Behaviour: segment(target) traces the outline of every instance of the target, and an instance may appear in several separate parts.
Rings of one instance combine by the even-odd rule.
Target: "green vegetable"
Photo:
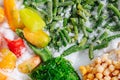
[[[94,57],[93,50],[94,49],[93,44],[90,44],[89,51],[89,57],[91,61]]]
[[[98,17],[100,17],[104,6],[102,5],[104,4],[100,3],[99,4],[97,11]]]
[[[63,33],[62,32],[61,30],[59,33],[60,36],[64,46],[68,45],[67,44],[67,42],[65,37]]]
[[[47,8],[48,13],[47,20],[47,24],[51,23],[53,19],[53,11],[52,13],[53,9],[53,4],[52,0],[48,0],[47,5],[48,10]]]
[[[108,37],[103,40],[104,41],[109,42],[114,39],[119,38],[120,38],[120,34],[115,34],[117,35],[113,35]]]
[[[69,36],[67,31],[64,29],[62,31],[64,35],[65,36],[67,41],[70,42],[71,42],[70,36]]]
[[[61,57],[56,57],[58,58],[54,58],[50,60],[49,60],[44,63],[40,65],[29,74],[29,76],[30,76],[32,80],[80,80],[79,76],[77,74],[70,63],[70,62],[65,59]]]
[[[74,4],[74,2],[72,1],[67,1],[59,3],[59,6],[64,6],[62,7],[66,6],[69,6]]]
[[[27,43],[31,49],[35,52],[35,54],[40,56],[42,58],[43,62],[44,62],[52,58],[52,53],[48,50],[50,49],[46,48],[41,49],[36,47],[29,43]]]
[[[78,51],[87,49],[88,47],[89,49],[89,45],[80,46],[78,45],[74,45],[70,47],[63,52],[61,56],[66,56]]]
[[[93,29],[88,27],[86,27],[86,31],[90,33],[94,32],[93,31]]]
[[[87,40],[86,36],[85,38],[84,36],[79,44],[79,46],[84,46],[86,44]]]
[[[98,45],[94,46],[94,50],[98,50],[97,49],[99,50],[102,49],[106,47],[108,47],[109,43],[108,42],[104,42]]]
[[[86,26],[84,26],[84,21],[85,20],[81,19],[79,20],[82,31],[85,37],[89,37],[88,36],[86,29]]]
[[[106,31],[102,34],[101,35],[99,38],[98,43],[101,43],[107,36],[108,38],[108,33]]]
[[[112,4],[110,4],[109,3],[108,8],[112,10],[117,17],[118,15],[119,20],[120,18],[120,13],[118,9]]]
[[[70,18],[71,22],[72,22],[75,34],[75,39],[79,38],[78,37],[78,29],[76,23],[77,25],[75,18]]]

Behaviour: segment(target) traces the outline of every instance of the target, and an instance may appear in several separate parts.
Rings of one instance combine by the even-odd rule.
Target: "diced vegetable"
[[[13,54],[15,53],[13,53],[9,50],[5,48],[4,48],[0,50],[0,56],[2,59],[0,62],[0,68],[3,69],[9,69],[13,70],[15,68],[17,57]]]
[[[23,73],[30,73],[33,69],[39,65],[41,61],[39,57],[38,56],[34,56],[34,57],[28,59],[24,61],[20,64],[18,66],[18,70]]]
[[[30,32],[30,30],[26,28],[24,28],[23,33],[26,40],[32,44],[40,48],[42,48],[48,45],[49,41],[50,41],[50,37],[43,31],[41,30],[34,32]]]
[[[9,48],[18,58],[22,55],[21,51],[24,47],[25,49],[25,46],[23,40],[20,38],[19,38],[15,40],[9,40],[6,38],[5,38],[7,42]]]
[[[7,78],[5,75],[0,72],[0,80],[6,80]]]
[[[20,17],[22,21],[25,26],[26,27],[32,32],[38,31],[44,28],[45,27],[45,23],[41,17],[40,16],[38,12],[31,8],[23,8],[25,9],[21,9],[20,12]]]
[[[75,71],[69,61],[65,60],[64,58],[59,57],[51,59],[44,63],[40,65],[29,74],[32,79],[33,80],[45,80],[43,79],[48,80],[80,80],[80,79]]]
[[[4,11],[2,7],[0,7],[0,23],[3,22],[4,18],[5,18]]]
[[[11,29],[15,31],[16,28],[20,28],[24,27],[21,22],[20,19],[19,12],[16,6],[15,0],[4,0],[4,7],[6,18],[8,19],[8,23],[9,23]]]

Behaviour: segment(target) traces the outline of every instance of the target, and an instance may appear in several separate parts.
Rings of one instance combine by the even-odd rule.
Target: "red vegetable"
[[[9,48],[18,58],[22,55],[21,50],[22,49],[25,47],[23,40],[21,38],[15,39],[17,40],[12,40],[12,41],[5,38],[5,39],[7,42],[7,44]]]

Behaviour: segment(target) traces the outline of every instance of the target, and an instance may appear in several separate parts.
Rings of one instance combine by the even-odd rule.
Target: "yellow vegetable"
[[[6,80],[7,78],[5,75],[0,72],[0,80]]]
[[[31,58],[27,60],[26,60],[22,63],[18,65],[18,70],[23,73],[27,73],[31,72],[34,68],[40,64],[41,60],[38,56],[35,56]]]
[[[38,12],[31,8],[25,8],[21,10],[20,11],[20,17],[22,21],[26,28],[27,27],[31,32],[35,32],[44,28],[45,27],[45,23],[38,13]]]
[[[80,68],[79,68],[82,75],[85,75],[87,72],[87,68],[86,70],[85,66],[80,66]]]
[[[24,37],[26,38],[27,42],[28,41],[32,44],[38,47],[42,48],[48,45],[48,44],[50,40],[50,38],[44,31],[40,30],[35,32],[31,32],[29,29],[25,28],[23,30]]]
[[[5,18],[4,13],[4,11],[2,7],[0,7],[0,23],[3,22],[4,18]]]
[[[0,68],[3,69],[14,69],[15,67],[17,58],[16,57],[11,51],[5,48],[3,49],[1,49],[0,52],[0,58],[1,56],[0,64]]]

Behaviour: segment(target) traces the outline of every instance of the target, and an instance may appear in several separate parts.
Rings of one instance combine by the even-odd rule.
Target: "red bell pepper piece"
[[[20,38],[19,38],[15,40],[10,40],[5,38],[5,39],[7,42],[7,44],[9,48],[18,58],[22,55],[21,51],[24,47],[25,49],[25,45],[22,39]]]

